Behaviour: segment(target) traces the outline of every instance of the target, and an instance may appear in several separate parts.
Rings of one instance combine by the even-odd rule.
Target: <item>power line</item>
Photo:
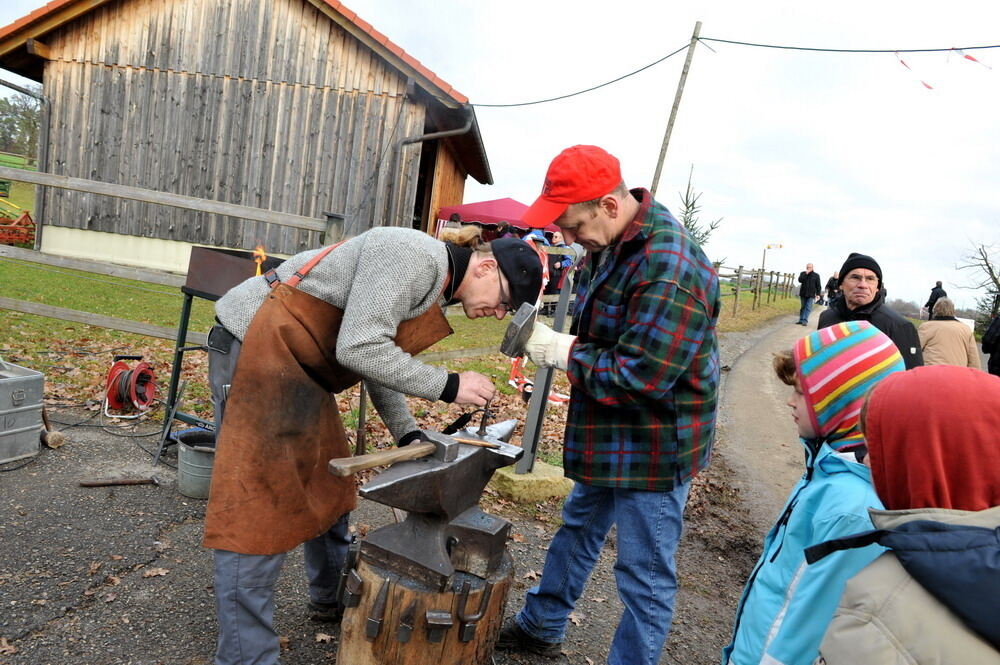
[[[799,51],[838,53],[919,53],[952,52],[992,49],[1000,48],[1000,44],[959,47],[939,48],[897,49],[842,49],[768,44],[699,36],[698,40],[704,42],[712,42],[751,47]],[[569,98],[602,88],[640,73],[685,50],[689,45],[685,45],[661,58],[638,69],[609,81],[572,93],[535,101],[505,104],[471,104],[480,108],[508,108],[535,105]]]
[[[607,86],[635,75],[660,63],[688,48],[688,43],[681,47],[661,58],[638,69],[601,84],[579,91],[551,98],[528,102],[505,104],[473,104],[473,106],[483,108],[505,108],[535,105],[565,99],[579,95]]]
[[[943,48],[901,49],[844,49],[811,47],[765,44],[705,37],[699,37],[699,41],[713,42],[762,48],[819,52],[844,53],[924,53],[991,49],[1000,48],[1000,45],[991,45]]]

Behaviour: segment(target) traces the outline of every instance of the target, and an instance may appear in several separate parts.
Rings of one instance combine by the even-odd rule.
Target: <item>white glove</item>
[[[559,333],[544,324],[536,322],[531,335],[525,346],[526,355],[535,364],[540,367],[553,367],[566,371],[571,348],[576,339],[574,335]]]

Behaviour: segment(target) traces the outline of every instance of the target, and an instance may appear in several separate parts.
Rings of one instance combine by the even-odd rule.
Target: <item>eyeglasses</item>
[[[508,295],[504,293],[503,278],[498,276],[499,293],[500,297],[500,303],[498,307],[502,307],[507,314],[512,313],[516,310],[510,304],[510,299]]]

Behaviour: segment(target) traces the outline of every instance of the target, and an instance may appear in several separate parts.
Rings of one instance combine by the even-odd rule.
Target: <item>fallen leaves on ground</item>
[[[319,632],[321,633],[316,633],[315,638],[316,643],[329,643],[333,642],[335,638],[331,635],[325,633]]]
[[[18,649],[14,646],[5,638],[0,637],[0,655],[13,655],[17,653]]]

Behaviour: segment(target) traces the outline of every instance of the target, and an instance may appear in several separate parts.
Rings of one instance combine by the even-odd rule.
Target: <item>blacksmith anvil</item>
[[[360,488],[361,496],[408,512],[405,520],[369,532],[361,543],[361,556],[384,569],[442,591],[456,571],[464,571],[484,578],[498,566],[503,555],[510,526],[509,522],[482,512],[477,505],[481,494],[496,469],[513,464],[523,455],[523,449],[506,443],[517,422],[512,420],[487,427],[485,436],[470,427],[451,436],[429,431],[423,432],[434,444],[431,454],[420,458],[397,462]],[[340,460],[333,460],[330,465],[332,470]]]

